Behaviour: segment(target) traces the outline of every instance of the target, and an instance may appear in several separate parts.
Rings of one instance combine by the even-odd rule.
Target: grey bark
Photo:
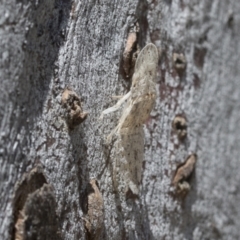
[[[178,1],[174,0],[150,1],[114,1],[110,0],[88,1],[10,1],[2,0],[0,11],[0,47],[1,51],[0,68],[0,111],[1,129],[0,162],[1,166],[0,177],[0,239],[17,239],[15,225],[21,228],[23,215],[18,215],[21,210],[28,215],[30,229],[25,229],[26,239],[34,239],[39,225],[38,239],[84,239],[92,237],[86,228],[86,216],[85,201],[91,197],[85,197],[92,189],[89,183],[92,178],[97,179],[98,187],[103,199],[104,209],[102,228],[99,238],[108,239],[240,239],[240,192],[239,186],[240,178],[239,149],[240,135],[240,76],[239,67],[240,45],[240,3],[236,1]],[[157,80],[157,89],[158,95],[156,105],[144,129],[145,137],[144,158],[139,196],[123,199],[113,187],[111,161],[111,156],[118,152],[114,145],[110,150],[103,144],[106,137],[117,124],[120,114],[111,114],[102,121],[98,119],[103,110],[115,103],[110,96],[127,94],[131,84],[120,75],[122,58],[128,33],[137,21],[139,25],[138,43],[141,47],[152,41],[161,51]],[[61,103],[62,92],[67,86],[76,92],[81,99],[83,108],[89,114],[85,121],[73,129],[69,129],[65,117],[66,112]],[[177,169],[192,154],[197,154],[197,161],[191,178],[187,179],[190,189],[184,196],[179,196],[172,182]],[[187,135],[183,139],[178,137],[177,130],[171,125],[176,116],[181,116],[186,119]],[[38,168],[40,178],[31,177],[33,173]],[[177,53],[180,60],[174,61],[173,57]],[[50,235],[44,235],[44,230],[49,231]]]

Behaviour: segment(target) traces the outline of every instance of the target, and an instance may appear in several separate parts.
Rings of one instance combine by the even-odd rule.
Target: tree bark
[[[240,133],[240,74],[239,67],[240,45],[240,3],[236,1],[180,1],[168,0],[150,1],[146,0],[120,1],[105,0],[77,1],[58,0],[54,1],[3,1],[0,10],[0,47],[1,51],[0,68],[1,91],[0,98],[1,141],[0,146],[0,185],[1,189],[0,208],[0,239],[225,239],[240,239],[240,193],[239,184],[240,178],[239,149]],[[157,98],[155,107],[143,128],[144,153],[138,194],[120,190],[114,178],[118,163],[121,177],[124,172],[116,159],[125,152],[114,139],[110,144],[106,144],[107,135],[117,126],[122,110],[105,116],[103,121],[99,120],[102,111],[116,103],[111,96],[127,94],[131,86],[131,76],[137,52],[149,42],[156,44],[160,54],[157,76]],[[67,88],[68,94],[62,95]]]

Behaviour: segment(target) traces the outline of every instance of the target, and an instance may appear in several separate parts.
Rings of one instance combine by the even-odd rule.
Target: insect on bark
[[[113,185],[128,198],[128,196],[136,196],[140,193],[138,187],[141,181],[142,170],[142,166],[144,155],[144,136],[143,125],[149,117],[151,111],[155,105],[156,95],[156,82],[155,82],[158,63],[158,50],[156,46],[150,43],[151,44],[146,45],[139,54],[135,66],[134,73],[132,79],[132,85],[130,91],[119,100],[116,105],[103,111],[100,118],[107,114],[117,110],[126,101],[127,101],[126,105],[119,120],[117,127],[113,130],[107,138],[107,143],[110,143],[113,136],[116,136],[117,140],[114,147],[115,151],[111,157],[113,169]]]

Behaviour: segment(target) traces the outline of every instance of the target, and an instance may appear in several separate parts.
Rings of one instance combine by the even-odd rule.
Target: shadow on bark
[[[21,49],[17,50],[23,55],[23,61],[20,66],[19,71],[18,78],[14,79],[16,83],[14,92],[10,93],[10,98],[14,105],[14,109],[19,109],[19,113],[17,117],[13,114],[10,120],[10,128],[15,129],[16,133],[20,133],[24,129],[25,131],[20,143],[12,154],[8,156],[10,161],[21,164],[21,169],[25,170],[30,163],[27,161],[23,161],[26,157],[22,150],[25,145],[29,145],[28,141],[31,139],[31,132],[38,116],[41,116],[43,110],[45,99],[49,90],[49,86],[52,79],[55,79],[54,88],[58,89],[58,82],[57,78],[58,74],[58,68],[53,64],[57,58],[60,46],[63,44],[68,19],[70,14],[71,6],[71,1],[58,0],[54,2],[44,0],[46,1],[37,2],[39,1],[29,3],[29,1],[21,3],[20,11],[26,12],[26,16],[24,18],[25,34],[23,33],[24,42],[22,44]],[[48,102],[48,109],[52,107]],[[16,139],[12,139],[14,142]]]
[[[54,62],[57,59],[60,47],[63,43],[68,20],[71,8],[71,1],[58,0],[54,1],[45,1],[19,1],[18,6],[20,5],[19,11],[26,14],[21,19],[25,29],[25,33],[17,33],[22,35],[24,39],[20,50],[14,49],[15,53],[20,52],[22,55],[23,62],[18,64],[21,66],[16,71],[17,77],[11,81],[15,82],[15,88],[13,92],[9,93],[9,98],[14,106],[13,108],[20,113],[17,115],[12,114],[10,121],[10,128],[15,130],[11,137],[12,142],[16,142],[16,136],[24,131],[20,138],[19,143],[13,151],[7,155],[9,165],[12,161],[17,171],[24,171],[30,164],[33,165],[34,163],[28,161],[26,157],[28,150],[23,150],[30,145],[29,142],[31,138],[32,130],[37,118],[42,115],[43,110],[46,97],[50,88],[51,79],[55,78],[55,89],[58,90],[58,83],[57,79],[58,73],[58,69]],[[20,196],[14,200],[14,213],[18,215],[20,210],[22,209],[33,216],[35,211],[36,215],[40,212],[44,215],[51,212],[46,210],[51,206],[55,209],[55,201],[54,196],[46,183],[46,180],[40,180],[38,188],[34,182],[32,189],[28,187],[24,191],[24,185],[19,188],[16,194]],[[51,215],[48,220],[56,225],[52,230],[50,228],[48,230],[57,231],[57,224]],[[52,231],[51,234],[45,235],[44,239],[54,239],[54,235]],[[42,211],[36,207],[38,203],[41,208],[48,207]],[[25,213],[21,213],[19,219],[23,219]],[[21,200],[22,197],[28,199]],[[26,239],[36,239],[34,237]],[[36,165],[39,161],[35,160]],[[36,234],[39,234],[36,228]],[[14,216],[15,222],[17,217]],[[16,23],[16,31],[18,26]],[[38,178],[34,180],[38,181]]]

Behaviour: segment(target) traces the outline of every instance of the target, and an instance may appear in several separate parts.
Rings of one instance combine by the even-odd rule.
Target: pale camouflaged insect
[[[120,136],[117,144],[118,152],[114,158],[118,158],[113,165],[114,165],[114,178],[117,182],[128,181],[128,186],[134,194],[138,194],[138,186],[141,180],[141,174],[143,157],[144,143],[143,125],[149,117],[150,113],[155,105],[156,95],[156,74],[158,63],[158,50],[156,46],[150,43],[141,50],[136,61],[134,72],[132,79],[132,85],[130,91],[120,99],[116,105],[103,111],[100,118],[109,113],[115,111],[127,100],[127,102],[117,126],[110,134],[106,140],[109,144],[114,134]],[[118,172],[122,172],[124,176],[119,176]],[[123,156],[120,160],[118,156]]]

